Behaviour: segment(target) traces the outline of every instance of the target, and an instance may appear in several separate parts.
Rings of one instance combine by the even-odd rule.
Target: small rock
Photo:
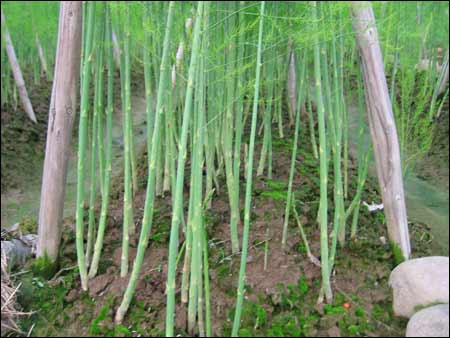
[[[412,316],[408,323],[406,331],[406,337],[449,337],[449,304],[440,304],[421,310]]]
[[[11,269],[16,266],[20,266],[24,265],[27,260],[32,254],[32,248],[25,244],[25,243],[18,239],[13,238],[9,241],[1,241],[1,248],[2,256],[5,255],[8,264],[8,268]]]
[[[390,276],[389,283],[393,290],[393,307],[395,315],[410,318],[418,308],[425,306],[438,303],[449,303],[449,257],[433,256],[409,260],[400,264],[393,270]]]

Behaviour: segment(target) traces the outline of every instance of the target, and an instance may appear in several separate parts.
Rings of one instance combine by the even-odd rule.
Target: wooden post
[[[29,118],[35,123],[37,122],[26,88],[22,73],[17,59],[10,35],[6,25],[5,17],[2,9],[1,11],[1,29],[3,34],[3,38],[5,42],[5,46],[9,61],[16,85],[18,89],[19,95],[22,102],[23,107]]]
[[[442,68],[439,87],[438,91],[438,95],[443,95],[446,91],[447,86],[449,81],[449,51],[447,51],[444,63],[443,62]]]
[[[375,155],[377,173],[382,195],[389,237],[392,244],[401,250],[404,259],[408,259],[411,253],[403,185],[400,152],[398,137],[389,94],[375,20],[371,4],[367,1],[358,2],[352,0],[351,5],[352,20],[361,59],[362,73],[364,82],[365,94],[369,123]]]
[[[43,51],[42,46],[39,39],[38,34],[37,32],[35,35],[36,44],[38,49],[38,51],[39,57],[41,62],[42,70],[45,75],[47,75],[48,72],[47,65],[44,52]]]
[[[291,125],[294,125],[294,119],[296,112],[295,112],[297,104],[297,91],[296,64],[296,60],[295,51],[293,47],[292,40],[289,43],[289,47],[290,53],[289,51],[288,85],[289,106],[290,108],[290,117]]]
[[[55,64],[54,80],[50,105],[47,135],[46,151],[43,174],[39,218],[37,255],[42,256],[47,254],[50,259],[57,260],[62,230],[62,220],[64,203],[67,168],[74,117],[77,109],[76,101],[77,97],[80,72],[82,17],[81,1],[62,1],[60,9],[58,41]]]

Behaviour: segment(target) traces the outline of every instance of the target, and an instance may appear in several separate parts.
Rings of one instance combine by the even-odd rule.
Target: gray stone
[[[1,249],[2,255],[5,255],[8,267],[10,269],[17,266],[21,266],[25,264],[26,260],[31,257],[32,253],[32,248],[24,243],[23,241],[16,239],[12,239],[9,241],[1,241]]]
[[[406,333],[406,337],[449,337],[449,304],[442,304],[440,305],[435,305],[418,312],[412,316],[408,323]]]
[[[392,272],[390,276],[389,283],[393,290],[393,309],[395,315],[410,318],[418,308],[421,308],[438,303],[449,303],[449,257],[433,256],[409,260],[398,265]]]

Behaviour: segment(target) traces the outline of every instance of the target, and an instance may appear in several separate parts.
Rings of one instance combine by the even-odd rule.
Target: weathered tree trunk
[[[399,248],[405,259],[409,259],[410,251],[410,243],[404,195],[400,153],[397,131],[388,90],[374,15],[370,2],[365,1],[361,2],[353,1],[351,7],[353,25],[360,54],[365,91],[365,96],[369,119],[369,123],[375,155],[377,173],[383,200],[388,231],[391,242]]]
[[[82,12],[81,7],[81,2],[73,1],[62,1],[60,10],[58,44],[56,54],[54,78],[49,114],[46,151],[42,184],[39,219],[37,256],[42,256],[46,254],[52,259],[57,259],[61,236],[67,167],[67,163],[70,150],[70,144],[75,113],[77,109],[76,101],[77,97],[80,72]]]
[[[36,33],[35,37],[36,43],[38,50],[39,57],[41,62],[42,69],[44,74],[46,75],[48,74],[48,70],[46,61],[44,53],[37,33]]]
[[[19,94],[21,100],[26,113],[31,120],[36,123],[37,122],[30,100],[26,89],[24,80],[15,52],[9,32],[7,28],[4,14],[2,9],[1,12],[1,22],[2,28],[3,38],[5,42],[5,46],[11,68]]]

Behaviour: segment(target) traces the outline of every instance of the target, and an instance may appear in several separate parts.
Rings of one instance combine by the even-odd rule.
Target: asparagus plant
[[[284,222],[283,227],[282,242],[282,246],[283,250],[286,250],[287,234],[289,219],[292,197],[292,189],[293,181],[295,170],[295,166],[297,157],[298,139],[300,127],[300,108],[303,103],[303,98],[305,91],[305,82],[304,82],[307,65],[307,51],[305,50],[302,60],[302,64],[300,78],[300,84],[298,88],[298,97],[296,101],[297,103],[295,118],[295,126],[293,146],[291,157],[291,162],[289,178]]]
[[[149,153],[148,181],[147,186],[144,213],[139,241],[138,248],[127,288],[124,295],[122,302],[116,313],[115,319],[116,323],[121,323],[130,305],[136,286],[137,281],[139,276],[150,235],[153,217],[155,193],[156,173],[156,161],[161,140],[161,130],[159,122],[163,113],[163,95],[165,86],[168,80],[168,68],[170,40],[173,23],[173,15],[175,3],[171,1],[168,8],[167,21],[163,47],[163,53],[161,63],[159,81],[156,104],[155,122],[153,130],[153,135],[151,145],[151,149],[148,149]],[[177,217],[180,214],[176,213]]]
[[[167,277],[167,288],[166,292],[167,296],[166,321],[166,336],[173,336],[173,328],[175,301],[175,287],[176,259],[178,252],[178,236],[181,210],[183,209],[183,199],[184,171],[186,159],[188,130],[192,106],[192,100],[194,88],[194,82],[197,71],[200,49],[201,27],[203,12],[204,2],[198,1],[196,19],[194,26],[191,58],[187,83],[183,117],[179,146],[176,185],[173,200],[173,209],[169,248],[168,274]]]
[[[321,253],[322,287],[327,301],[332,302],[332,294],[330,280],[328,261],[329,254],[328,245],[328,213],[327,188],[328,183],[327,152],[327,148],[325,118],[325,110],[322,90],[320,50],[317,35],[315,35],[314,56],[314,73],[316,94],[317,106],[317,114],[319,129],[319,144],[320,166],[320,196],[319,219],[320,231]],[[312,14],[312,18],[314,22],[314,26],[317,27],[317,5],[315,1],[312,1],[311,6]]]
[[[112,166],[112,121],[114,109],[113,99],[114,63],[112,46],[111,21],[111,15],[109,6],[106,6],[105,23],[105,35],[106,39],[105,44],[106,58],[108,71],[107,76],[107,95],[106,118],[106,142],[105,165],[105,172],[103,178],[103,190],[101,207],[97,233],[92,260],[89,270],[89,278],[92,278],[96,276],[103,246],[103,242],[108,212],[110,193]]]
[[[232,331],[232,336],[235,337],[238,335],[242,311],[242,307],[244,296],[244,287],[245,273],[248,249],[248,243],[250,223],[251,194],[252,188],[253,159],[256,131],[259,93],[260,73],[262,61],[262,46],[264,19],[265,1],[261,1],[260,16],[257,53],[256,68],[256,76],[254,90],[253,104],[250,140],[248,158],[247,177],[245,198],[244,221],[244,229],[242,241],[242,247],[240,267],[237,293],[236,308]]]
[[[81,280],[82,290],[88,290],[88,280],[84,246],[84,196],[85,160],[87,137],[88,114],[89,102],[89,88],[91,71],[93,47],[94,22],[95,2],[89,2],[83,5],[87,6],[87,12],[85,45],[82,69],[81,88],[80,114],[79,131],[78,152],[77,181],[76,227],[76,245],[77,249],[78,265]]]

